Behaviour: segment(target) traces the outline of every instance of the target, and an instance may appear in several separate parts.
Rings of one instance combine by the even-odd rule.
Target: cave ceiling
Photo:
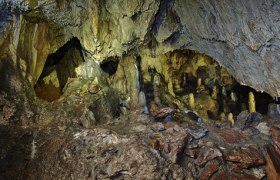
[[[273,96],[280,96],[280,73],[279,69],[280,47],[279,35],[280,24],[279,20],[280,2],[275,0],[245,1],[240,0],[234,1],[202,1],[192,0],[188,1],[180,0],[175,1],[159,0],[132,0],[106,1],[96,0],[92,1],[84,0],[31,0],[27,1],[15,1],[11,8],[2,8],[1,13],[0,39],[1,59],[11,59],[16,64],[20,64],[26,72],[27,79],[34,84],[39,78],[48,55],[54,52],[73,37],[79,39],[87,59],[101,61],[109,57],[120,56],[130,51],[136,51],[142,56],[157,56],[173,50],[184,49],[194,50],[208,55],[215,59],[220,65],[226,68],[237,79],[240,84],[250,86],[259,91],[264,91]]]

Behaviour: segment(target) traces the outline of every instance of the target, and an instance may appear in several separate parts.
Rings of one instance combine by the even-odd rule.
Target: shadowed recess
[[[119,61],[118,58],[114,57],[110,57],[104,61],[100,66],[102,70],[110,75],[110,76],[116,73],[118,66]]]
[[[57,99],[61,96],[63,88],[67,82],[68,78],[75,78],[76,76],[75,68],[79,66],[84,60],[81,48],[80,41],[74,37],[68,41],[65,45],[60,48],[54,53],[49,55],[46,61],[44,68],[40,77],[37,83],[34,88],[36,93],[39,98],[44,99],[48,101],[52,101]]]

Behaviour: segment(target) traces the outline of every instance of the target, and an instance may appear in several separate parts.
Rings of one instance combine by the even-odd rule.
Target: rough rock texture
[[[210,179],[280,179],[279,105],[270,105],[268,116],[244,111],[240,114],[231,111],[231,105],[238,105],[239,110],[246,110],[247,99],[238,103],[238,97],[231,89],[236,82],[228,73],[226,69],[242,84],[268,93],[273,96],[280,96],[279,63],[280,54],[279,27],[280,3],[276,0],[245,1],[241,0],[220,2],[212,0],[201,1],[195,0],[115,0],[26,0],[22,1],[0,0],[0,179]],[[49,92],[47,100],[56,100],[49,103],[36,98],[34,87],[38,96],[38,91]],[[217,120],[220,115],[225,122],[213,123],[210,119]],[[221,68],[206,55],[210,56],[227,69]],[[204,54],[191,53],[188,49],[197,51]],[[239,115],[234,125],[235,115]],[[191,83],[186,85],[188,79]]]
[[[192,124],[181,125],[174,122],[162,123],[158,122],[154,123],[149,122],[147,116],[136,113],[129,113],[126,121],[116,121],[109,126],[103,125],[87,129],[74,125],[63,128],[59,126],[42,126],[42,124],[35,124],[29,127],[4,124],[0,125],[0,179],[7,179],[129,179],[222,179],[231,177],[233,179],[261,179],[265,177],[269,179],[276,179],[280,177],[279,166],[280,162],[277,138],[270,139],[269,135],[263,134],[257,130],[250,133],[237,128],[234,129],[246,135],[248,139],[233,144],[216,134],[220,131],[228,131],[233,128],[219,128],[211,123],[196,124],[197,128],[205,128],[209,132],[204,136],[197,139],[186,130],[192,128]],[[275,133],[275,126],[279,126],[279,120],[272,121],[268,118],[263,118],[261,122],[269,123],[269,129]],[[66,121],[65,117],[61,116],[57,121]],[[57,108],[62,113],[65,107]],[[234,132],[230,134],[234,139]]]
[[[280,4],[278,0],[260,1],[227,1],[223,2],[190,0],[169,1],[165,0],[159,1],[142,0],[138,1],[119,0],[114,2],[97,0],[93,1],[83,0],[79,1],[32,0],[23,2],[17,7],[20,1],[12,2],[10,7],[1,1],[1,14],[0,39],[1,59],[7,59],[23,69],[25,77],[34,84],[39,77],[48,54],[52,53],[73,37],[77,37],[80,41],[87,59],[102,61],[108,57],[121,56],[132,50],[144,57],[155,56],[177,49],[192,49],[211,56],[230,71],[241,84],[246,84],[258,90],[263,90],[274,96],[280,96],[279,65],[278,61],[279,56],[279,12]]]

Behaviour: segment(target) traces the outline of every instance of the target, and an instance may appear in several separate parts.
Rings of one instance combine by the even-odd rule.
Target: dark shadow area
[[[270,95],[264,92],[263,93],[255,91],[254,89],[247,86],[243,86],[239,84],[238,84],[234,86],[232,90],[237,96],[239,98],[238,101],[239,106],[236,107],[240,107],[243,105],[241,104],[246,104],[246,108],[248,109],[248,100],[249,102],[248,95],[251,91],[252,92],[254,93],[256,104],[256,111],[262,114],[266,114],[268,109],[268,104],[273,103],[279,103],[279,101],[274,100]],[[240,110],[242,109],[238,109],[236,110]]]
[[[11,65],[12,60],[8,60],[9,59],[5,60],[1,60],[0,63],[0,82],[1,86],[0,87],[0,91],[7,92],[7,93],[11,93],[11,86],[9,77],[14,75],[15,73],[16,75],[16,72],[12,64]]]
[[[67,82],[68,78],[75,78],[76,76],[75,68],[79,66],[84,60],[82,52],[82,48],[79,39],[74,37],[68,41],[65,45],[60,48],[54,53],[49,55],[47,59],[43,70],[41,75],[34,88],[36,93],[39,98],[49,101],[57,100],[62,94],[62,90]]]
[[[113,76],[116,72],[118,67],[119,59],[116,57],[110,57],[104,61],[100,66],[103,71],[111,76],[112,74]]]
[[[22,129],[14,127],[0,126],[0,147],[1,151],[0,166],[0,179],[27,179],[26,175],[28,170],[27,166],[31,159],[31,156],[33,135],[31,131],[23,131]]]
[[[138,12],[137,12],[131,16],[131,18],[134,22],[138,20],[136,19],[140,18],[138,17],[142,15],[142,12],[140,11]]]

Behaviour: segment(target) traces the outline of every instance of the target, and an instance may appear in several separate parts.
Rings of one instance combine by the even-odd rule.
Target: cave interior
[[[257,1],[229,1],[224,3],[207,0],[203,1],[163,0],[154,1],[124,0],[115,1],[103,0],[90,1],[82,0],[0,0],[0,179],[212,179],[249,179],[276,180],[280,179],[280,99],[279,81],[280,23],[280,4],[277,0]]]
[[[248,86],[240,85],[236,79],[224,68],[219,65],[213,58],[195,51],[189,50],[178,50],[164,54],[163,66],[168,71],[166,75],[161,72],[157,72],[156,68],[152,67],[145,69],[141,69],[141,57],[137,56],[134,64],[140,68],[140,75],[137,80],[140,85],[139,90],[144,92],[147,100],[147,106],[158,98],[160,106],[168,106],[176,109],[185,108],[193,111],[206,120],[212,120],[216,122],[225,120],[227,114],[232,113],[235,117],[241,112],[249,109],[249,93],[253,93],[255,98],[256,111],[264,115],[267,113],[269,103],[279,103],[279,101],[264,92],[259,92]],[[69,78],[77,78],[75,69],[84,62],[80,41],[76,38],[72,38],[54,53],[50,54],[47,59],[40,77],[34,87],[37,98],[51,102],[59,99],[63,94],[63,89]],[[113,57],[108,57],[100,66],[104,75],[111,79],[113,78],[118,70],[118,65],[121,58]],[[190,93],[198,100],[192,110],[190,106]],[[180,105],[173,102],[167,96],[173,96]],[[172,87],[172,92],[167,89],[169,82]],[[166,81],[164,76],[169,76],[168,82]],[[147,75],[151,80],[144,79]],[[158,87],[160,90],[153,89]]]

